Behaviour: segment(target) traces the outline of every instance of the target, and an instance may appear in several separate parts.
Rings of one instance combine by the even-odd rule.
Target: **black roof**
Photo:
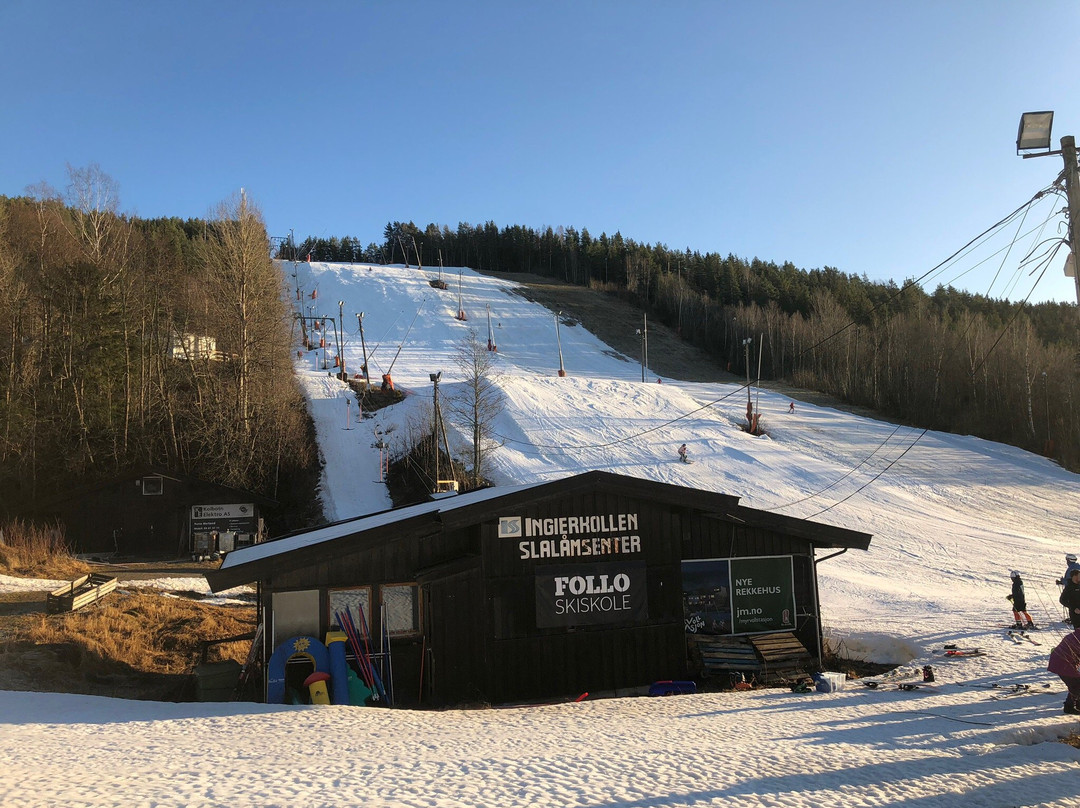
[[[548,482],[482,489],[455,496],[389,510],[302,530],[276,539],[229,552],[219,568],[204,574],[214,592],[264,579],[269,573],[289,571],[309,565],[316,549],[322,557],[338,548],[354,551],[378,546],[384,542],[424,536],[493,519],[519,504],[561,497],[579,492],[596,491],[657,501],[714,514],[719,518],[780,531],[803,538],[820,547],[868,549],[872,535],[740,506],[739,497],[602,471],[591,471]]]

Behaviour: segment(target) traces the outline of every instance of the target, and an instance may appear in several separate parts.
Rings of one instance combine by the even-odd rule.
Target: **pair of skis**
[[[965,648],[950,644],[940,649],[934,649],[933,654],[939,656],[943,656],[950,659],[954,658],[977,657],[986,655],[986,653],[982,648],[978,647]]]
[[[372,693],[372,701],[380,701],[384,704],[388,704],[387,694],[380,676],[373,663],[370,649],[368,628],[362,607],[358,607],[363,633],[359,633],[353,620],[350,609],[347,607],[342,611],[335,612],[335,616],[342,630],[345,634],[356,661],[360,676],[366,686]]]
[[[1020,644],[1025,641],[1037,646],[1041,646],[1041,643],[1037,641],[1022,630],[1009,630],[1007,633],[1008,637],[1016,644]]]
[[[899,682],[871,680],[864,680],[863,683],[868,689],[890,689],[889,686],[895,686],[896,690],[909,692],[922,689],[933,690],[937,689],[934,683],[923,681]]]

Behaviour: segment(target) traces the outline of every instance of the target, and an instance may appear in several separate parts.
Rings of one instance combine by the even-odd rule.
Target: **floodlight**
[[[1020,122],[1017,139],[1017,153],[1029,150],[1050,149],[1052,124],[1054,115],[1053,111],[1023,112]]]

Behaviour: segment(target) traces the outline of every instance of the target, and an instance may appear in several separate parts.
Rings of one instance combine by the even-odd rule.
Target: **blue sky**
[[[1014,152],[1020,112],[1055,109],[1053,140],[1080,132],[1076,90],[1068,90],[1080,5],[1073,2],[798,2],[319,2],[74,2],[6,0],[0,7],[5,102],[0,121],[0,194],[15,196],[42,180],[64,191],[68,166],[98,165],[119,184],[121,209],[142,216],[202,216],[243,187],[261,209],[272,235],[352,236],[378,242],[387,221],[581,227],[651,243],[840,270],[882,280],[920,276],[1052,182],[1063,167],[1059,156],[1023,161]],[[1018,226],[976,255],[931,277],[979,293],[1022,299],[1034,284],[1018,262],[1037,240],[1059,235],[1061,214],[1002,253]],[[1062,251],[1031,298],[1076,301],[1074,282],[1062,275]],[[1031,213],[1020,232],[1030,231],[1064,203],[1047,202]]]

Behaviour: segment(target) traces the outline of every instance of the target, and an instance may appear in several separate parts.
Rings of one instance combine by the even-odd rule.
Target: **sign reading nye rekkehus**
[[[732,633],[737,634],[789,630],[795,629],[795,605],[792,560],[790,556],[773,556],[771,557],[735,558],[729,559],[732,624]]]
[[[684,617],[686,632],[698,634],[739,634],[790,631],[795,628],[795,606],[792,556],[767,556],[745,558],[685,560],[682,564]]]

